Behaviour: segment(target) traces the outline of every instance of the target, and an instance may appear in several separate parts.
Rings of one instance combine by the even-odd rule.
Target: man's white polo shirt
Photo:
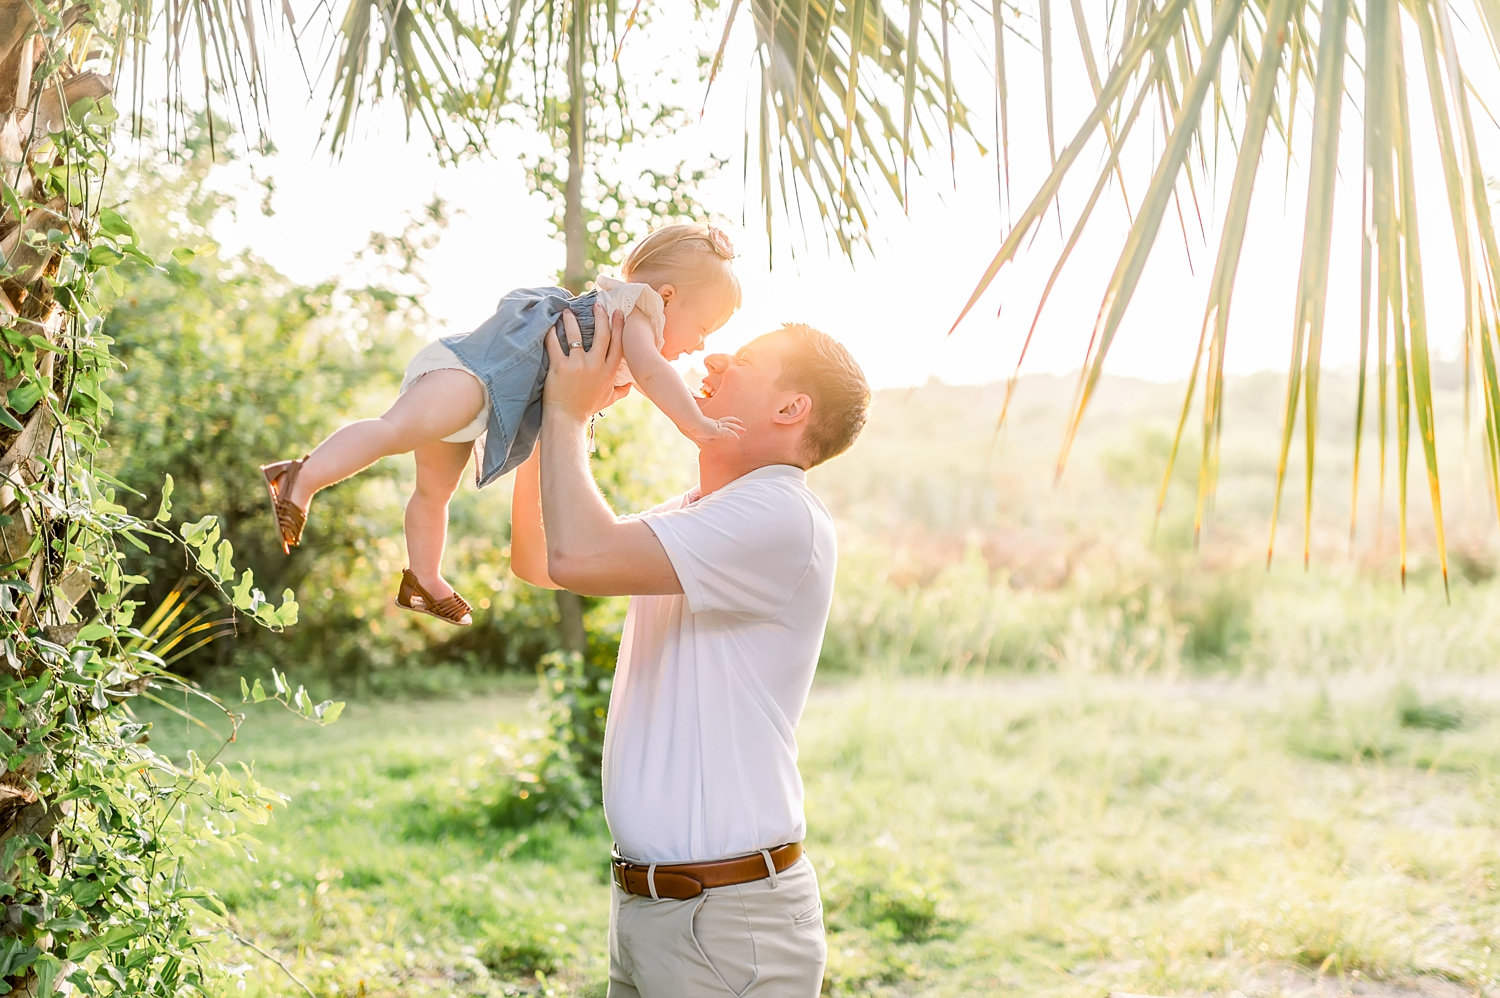
[[[804,837],[803,784],[796,766],[795,729],[805,706],[829,613],[836,560],[836,542],[831,516],[807,485],[804,471],[793,466],[775,465],[756,470],[699,499],[697,489],[639,516],[659,538],[684,589],[683,595],[631,597],[610,704],[603,759],[605,817],[621,854],[634,861],[666,863],[707,861],[746,854]]]

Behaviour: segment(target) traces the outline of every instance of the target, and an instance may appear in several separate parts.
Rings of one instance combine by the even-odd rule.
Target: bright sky
[[[847,342],[877,388],[919,384],[935,376],[951,383],[987,382],[1009,376],[1044,282],[1063,242],[1054,213],[1023,258],[1006,268],[984,302],[952,337],[948,328],[1010,227],[997,197],[995,160],[962,145],[950,179],[942,151],[916,190],[909,218],[889,201],[877,219],[873,248],[850,263],[815,234],[793,260],[783,244],[770,271],[757,197],[742,186],[746,81],[752,68],[743,31],[700,122],[675,135],[665,164],[709,150],[732,160],[699,198],[732,225],[747,304],[709,346],[726,351],[785,320],[811,321]],[[419,125],[408,141],[398,112],[390,107],[366,111],[354,140],[336,163],[317,143],[327,85],[310,101],[288,61],[273,76],[271,129],[279,154],[226,171],[228,184],[250,191],[237,214],[218,233],[229,247],[247,246],[296,279],[314,281],[345,268],[373,230],[394,231],[436,192],[463,211],[422,265],[432,289],[427,305],[446,333],[472,329],[508,288],[552,282],[562,263],[562,244],[547,221],[551,207],[528,193],[519,163],[506,156],[444,169],[432,158]],[[1298,162],[1284,187],[1285,153],[1268,143],[1234,303],[1227,365],[1231,373],[1287,368],[1304,205]],[[1186,199],[1191,265],[1174,215],[1170,214],[1108,364],[1111,372],[1165,380],[1184,378],[1192,362],[1218,238],[1199,235]],[[1074,371],[1082,361],[1102,293],[1129,225],[1116,193],[1074,256],[1047,308],[1023,372]],[[1357,362],[1360,178],[1359,120],[1347,103],[1324,363],[1339,367]],[[1438,163],[1430,155],[1417,166],[1429,179],[1421,217],[1431,340],[1442,355],[1459,351],[1462,308]],[[1011,172],[1018,212],[1047,170],[1039,56],[1010,44]],[[1058,26],[1058,146],[1092,101],[1080,63],[1072,62],[1071,24]],[[661,43],[639,32],[626,40],[623,72],[650,74]],[[1102,155],[1094,152],[1081,161],[1078,182],[1064,188],[1064,221],[1082,204]],[[1233,171],[1232,146],[1221,150],[1221,189],[1198,189],[1205,218],[1218,216]],[[960,75],[958,91],[987,123],[990,86],[981,74]],[[274,217],[262,217],[245,175],[249,166],[275,180]],[[1146,189],[1152,144],[1142,130],[1136,169],[1127,169],[1134,205]],[[699,27],[680,51],[691,57],[691,41],[711,52],[720,23]],[[1498,164],[1496,134],[1487,132],[1487,163]],[[1414,108],[1426,100],[1419,81],[1412,80]],[[677,100],[696,107],[701,89]],[[1433,142],[1419,134],[1418,150],[1429,151]]]

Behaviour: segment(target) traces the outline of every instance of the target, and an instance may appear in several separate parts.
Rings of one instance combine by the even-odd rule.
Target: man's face
[[[777,333],[768,333],[750,342],[733,355],[711,354],[705,358],[706,374],[703,380],[700,407],[705,414],[714,417],[733,415],[742,420],[748,429],[770,420],[785,390],[777,387],[782,370],[784,343]]]

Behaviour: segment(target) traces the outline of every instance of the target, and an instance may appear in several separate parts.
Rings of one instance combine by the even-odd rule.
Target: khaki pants
[[[627,894],[614,885],[610,924],[610,977],[607,998],[816,998],[820,992],[827,951],[818,885],[812,865],[805,856],[775,878],[711,889],[687,900],[659,899]]]

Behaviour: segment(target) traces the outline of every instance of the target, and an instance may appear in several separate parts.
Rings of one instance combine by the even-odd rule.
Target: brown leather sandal
[[[290,548],[299,544],[301,535],[306,522],[306,511],[296,505],[288,498],[295,483],[296,477],[309,455],[305,455],[299,459],[276,462],[260,466],[275,515],[284,553],[289,554]]]
[[[456,592],[443,600],[435,600],[409,569],[403,569],[402,578],[395,605],[401,608],[431,615],[450,623],[461,626],[472,625],[471,605]]]

